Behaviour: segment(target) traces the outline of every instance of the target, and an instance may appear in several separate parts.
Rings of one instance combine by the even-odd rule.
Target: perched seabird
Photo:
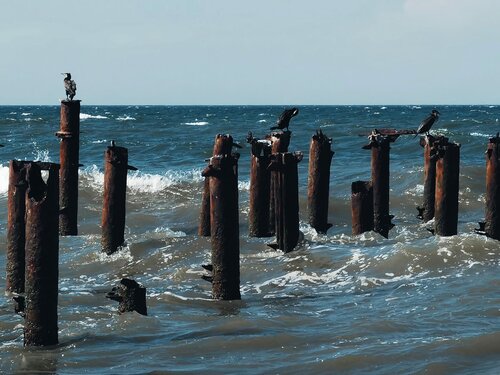
[[[73,99],[76,94],[76,83],[71,78],[71,74],[69,73],[60,73],[64,75],[65,75],[64,81],[64,85],[66,92],[67,100],[73,100]]]
[[[417,133],[415,136],[425,133],[427,136],[429,133],[429,131],[432,126],[439,118],[440,113],[437,110],[433,109],[430,115],[421,122],[418,128]]]
[[[286,128],[288,130],[290,119],[298,114],[299,110],[295,107],[289,109],[287,109],[283,111],[279,118],[277,122],[277,125],[270,128],[270,130],[280,129],[284,129]]]

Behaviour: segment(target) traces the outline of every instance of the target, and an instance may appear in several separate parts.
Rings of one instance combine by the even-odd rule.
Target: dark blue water
[[[484,215],[485,169],[484,153],[489,137],[500,131],[500,106],[437,106],[442,117],[432,130],[461,144],[459,234],[451,237],[434,237],[415,217],[422,198],[423,163],[422,150],[414,136],[400,137],[391,147],[391,210],[395,225],[387,240],[374,233],[351,237],[350,185],[354,181],[370,179],[370,152],[360,148],[367,143],[366,135],[374,128],[415,129],[433,107],[405,106],[299,106],[300,114],[291,121],[291,151],[304,151],[304,160],[299,164],[301,228],[305,236],[297,251],[287,254],[267,248],[268,239],[249,238],[247,229],[250,149],[244,142],[248,131],[262,138],[284,108],[276,106],[82,106],[81,117],[79,236],[60,238],[59,346],[51,349],[23,349],[22,318],[13,314],[9,296],[0,296],[0,371],[7,373],[185,373],[357,373],[378,374],[421,373],[433,374],[462,373],[497,374],[500,364],[499,242],[472,233]],[[210,260],[210,241],[196,236],[204,160],[211,155],[214,138],[217,133],[228,133],[244,146],[239,160],[241,283],[242,300],[234,302],[212,301],[210,284],[200,279],[202,265]],[[5,269],[8,163],[9,159],[59,161],[59,144],[54,134],[59,128],[59,106],[1,106],[0,115],[0,175],[0,268]],[[111,140],[129,149],[129,163],[140,170],[128,173],[126,247],[109,258],[100,252],[100,226],[103,186],[103,153]],[[318,235],[307,223],[307,154],[312,134],[319,128],[333,140],[329,216],[332,226],[327,235]],[[147,287],[149,316],[145,317],[133,313],[117,315],[117,305],[103,296],[123,277],[133,278]],[[0,274],[0,288],[5,289],[5,273]]]

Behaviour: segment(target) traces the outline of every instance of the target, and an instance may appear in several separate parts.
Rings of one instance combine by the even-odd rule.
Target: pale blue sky
[[[500,104],[500,0],[259,0],[249,1],[227,0],[58,1],[20,1],[2,1],[0,17],[0,104],[56,104],[64,95],[61,72],[70,71],[78,86],[77,97],[87,104]]]

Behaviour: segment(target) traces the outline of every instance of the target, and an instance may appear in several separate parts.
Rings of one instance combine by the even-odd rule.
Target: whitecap
[[[20,114],[23,116],[28,116],[33,114],[31,113],[25,112]]]
[[[206,121],[196,121],[194,122],[188,122],[184,123],[185,125],[196,126],[202,126],[207,125],[210,123]]]
[[[117,116],[116,120],[121,121],[131,121],[136,120],[136,118],[126,115],[118,117]]]
[[[9,167],[7,166],[0,166],[0,194],[7,194],[8,190],[9,172]]]
[[[80,113],[80,120],[95,119],[107,119],[107,117],[106,116],[98,115],[93,115],[84,113]]]
[[[265,123],[268,121],[264,119],[261,120],[259,120],[258,123]]]
[[[481,137],[489,138],[492,136],[488,134],[485,134],[477,132],[472,132],[474,133],[469,133],[470,136],[474,136]]]

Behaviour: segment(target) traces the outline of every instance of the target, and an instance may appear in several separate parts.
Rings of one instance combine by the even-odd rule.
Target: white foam
[[[27,113],[21,113],[22,116],[28,116],[33,114],[31,113],[25,112]]]
[[[0,166],[0,194],[7,194],[8,190],[9,174],[9,167],[7,166],[2,166],[4,165]]]
[[[481,137],[489,138],[492,136],[489,134],[485,134],[477,132],[474,132],[469,134],[470,136],[474,136]]]
[[[92,115],[84,113],[80,113],[80,120],[95,119],[107,119],[107,117],[106,116],[98,115]]]
[[[209,124],[209,122],[205,121],[196,121],[194,122],[188,122],[184,123],[185,125],[196,126],[204,126]]]
[[[116,120],[121,121],[132,121],[136,120],[136,118],[126,115],[118,117],[117,116]]]

